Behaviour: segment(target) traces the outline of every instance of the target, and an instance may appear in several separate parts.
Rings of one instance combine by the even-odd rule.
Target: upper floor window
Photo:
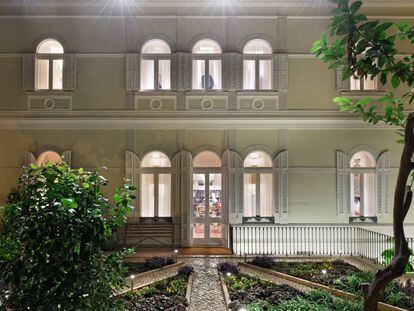
[[[375,77],[372,79],[371,75],[366,76],[368,77],[362,78],[357,78],[353,76],[350,77],[350,88],[351,90],[370,91],[375,91],[379,89],[378,81],[378,77]]]
[[[35,88],[38,90],[63,90],[63,56],[64,50],[61,44],[57,40],[53,39],[44,39],[38,46],[36,51],[35,74]]]
[[[220,90],[222,87],[222,66],[221,55],[222,51],[220,45],[216,41],[208,39],[198,41],[194,46],[192,53],[193,53],[192,78],[192,88],[196,90]]]
[[[165,41],[158,39],[154,39],[146,42],[141,49],[141,74],[140,79],[141,83],[140,88],[142,90],[169,90],[171,87],[171,68],[171,51],[169,45]]]
[[[249,154],[245,159],[243,164],[245,171],[243,179],[244,181],[244,217],[254,217],[258,216],[263,217],[271,217],[273,208],[273,195],[272,186],[273,188],[272,159],[267,153],[260,151],[256,151]]]
[[[141,188],[141,217],[171,217],[171,163],[168,157],[164,153],[157,151],[146,154],[142,160],[141,167],[142,165]]]
[[[42,166],[46,164],[46,163],[55,164],[62,162],[62,160],[61,156],[57,153],[53,151],[45,151],[39,156],[37,160],[37,164],[38,166]]]
[[[376,194],[376,183],[375,170],[376,162],[374,157],[370,152],[364,151],[359,151],[353,155],[350,161],[351,176],[351,216],[355,217],[366,216],[364,217],[375,216]]]
[[[243,89],[248,90],[270,90],[272,87],[272,47],[267,41],[260,39],[253,39],[246,43],[243,52],[244,55],[243,60]]]

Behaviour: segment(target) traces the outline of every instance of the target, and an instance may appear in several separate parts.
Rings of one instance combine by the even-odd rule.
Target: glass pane
[[[361,208],[361,185],[360,174],[351,174],[351,200],[352,198],[351,205],[351,215],[355,217],[361,216],[360,210]]]
[[[374,79],[371,79],[371,75],[368,75],[364,80],[364,90],[377,90],[378,88],[378,80],[376,76]]]
[[[42,54],[60,54],[64,53],[64,50],[62,46],[57,40],[51,39],[46,39],[39,44],[37,49],[37,53]]]
[[[192,75],[193,75],[192,79],[193,83],[192,88],[197,90],[204,89],[205,89],[205,61],[203,60],[193,60],[193,71]]]
[[[210,60],[209,63],[209,74],[208,85],[209,89],[220,90],[222,86],[221,83],[221,73],[222,69],[221,64],[221,60]]]
[[[256,216],[256,174],[244,174],[244,216],[247,217],[252,217]]]
[[[209,200],[209,216],[214,218],[217,217],[222,217],[222,195],[221,178],[221,174],[209,174],[209,189],[210,193]]]
[[[171,53],[169,45],[164,41],[159,39],[154,39],[146,42],[143,47],[142,46],[141,52],[145,54],[167,54]]]
[[[40,59],[36,59],[36,88],[39,89],[49,89],[49,60]]]
[[[158,71],[158,89],[163,90],[169,90],[170,88],[170,60],[159,60]]]
[[[266,153],[261,151],[251,152],[245,159],[244,162],[244,167],[272,167],[272,160],[270,156]]]
[[[55,152],[51,151],[47,151],[43,153],[42,153],[37,160],[37,165],[41,166],[47,164],[45,163],[50,163],[54,164],[58,163],[62,161],[61,157]]]
[[[209,168],[216,167],[221,167],[221,161],[219,157],[216,153],[209,151],[205,151],[200,153],[194,158],[193,165],[195,167],[205,167]]]
[[[141,166],[144,167],[171,167],[171,164],[169,158],[163,153],[158,151],[154,151],[147,154],[143,158]]]
[[[140,78],[141,90],[153,90],[154,88],[154,60],[141,60],[141,73]]]
[[[53,89],[63,89],[63,60],[61,59],[56,59],[58,60],[53,60],[53,84]]]
[[[255,89],[255,60],[244,60],[243,63],[243,89],[247,90],[251,90]]]
[[[197,239],[206,237],[205,236],[205,228],[204,224],[200,223],[194,223],[193,226],[193,238]]]
[[[375,216],[376,194],[375,196],[376,190],[376,183],[375,174],[371,173],[367,173],[369,174],[363,174],[363,184],[364,194],[363,198],[364,202],[363,207],[363,216]]]
[[[210,226],[210,238],[219,238],[219,240],[222,236],[222,224],[220,223],[211,223]]]
[[[206,212],[205,191],[205,175],[203,174],[193,174],[193,209],[192,214],[193,212],[193,217],[205,217]]]
[[[155,188],[154,179],[154,175],[152,174],[142,174],[141,196],[141,217],[154,217],[154,205],[154,192]]]
[[[171,217],[171,174],[159,174],[159,184],[158,205],[159,217]]]
[[[273,214],[272,210],[273,202],[273,196],[272,187],[273,181],[272,174],[260,174],[260,216],[265,217],[271,217]]]
[[[260,39],[253,39],[246,43],[246,44],[243,51],[244,54],[272,54],[272,49],[269,43],[264,40]]]
[[[203,54],[217,54],[221,53],[221,48],[220,46],[216,41],[208,39],[204,39],[199,41],[194,45],[192,53]]]
[[[366,151],[359,151],[353,155],[350,161],[350,166],[355,168],[362,167],[375,167],[376,163],[375,159],[371,153]]]
[[[262,90],[270,90],[272,87],[272,61],[270,60],[260,60],[259,63],[259,89]]]
[[[356,77],[352,76],[350,78],[350,89],[353,90],[360,90],[360,80],[355,78]]]

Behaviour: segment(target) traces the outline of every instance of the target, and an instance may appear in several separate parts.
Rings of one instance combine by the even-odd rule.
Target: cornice
[[[38,112],[20,111],[4,111],[0,113],[0,129],[122,129],[236,129],[240,128],[249,129],[367,129],[393,129],[389,126],[379,124],[375,125],[366,124],[362,121],[351,116],[347,113],[335,111],[307,110],[282,110],[274,112],[267,112],[219,111],[186,111],[164,112],[143,112],[127,110],[107,110],[103,111],[69,111],[65,112],[59,111]]]

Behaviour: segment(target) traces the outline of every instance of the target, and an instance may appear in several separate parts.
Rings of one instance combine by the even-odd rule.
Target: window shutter
[[[127,91],[138,91],[140,88],[140,54],[136,53],[127,53],[126,56],[126,87]]]
[[[274,90],[287,90],[288,84],[288,55],[286,54],[279,54],[273,56],[272,64],[273,68],[273,82],[272,80]]]
[[[173,164],[174,170],[172,184],[172,190],[176,195],[174,204],[176,209],[176,215],[181,217],[181,246],[189,246],[190,244],[189,236],[190,236],[191,209],[192,195],[191,191],[192,187],[192,157],[190,153],[186,151],[182,151],[173,157]]]
[[[26,91],[31,91],[35,90],[35,54],[31,53],[29,54],[24,54],[23,57],[23,90]]]
[[[185,90],[191,90],[192,88],[192,55],[187,53],[186,52],[184,59],[184,86]]]
[[[125,175],[126,181],[137,189],[134,192],[136,199],[133,200],[133,205],[135,209],[133,213],[138,218],[140,214],[139,209],[140,203],[140,199],[139,195],[140,193],[139,188],[140,166],[140,160],[138,156],[134,153],[130,151],[125,151]]]
[[[274,166],[276,170],[274,177],[274,191],[275,209],[274,213],[280,217],[288,215],[288,151],[281,151],[276,157],[274,161]]]
[[[390,164],[390,152],[386,151],[380,155],[377,161],[376,171],[377,189],[377,209],[378,215],[387,214],[389,213],[389,186]]]
[[[76,73],[77,59],[76,54],[64,54],[63,59],[63,89],[72,91],[76,89]]]
[[[343,76],[343,69],[341,68],[337,68],[336,71],[336,85],[337,91],[345,91],[350,90],[350,79],[342,80]]]
[[[237,217],[237,214],[243,215],[243,190],[242,165],[242,161],[240,156],[235,152],[227,149],[223,156],[222,162],[227,174],[226,192],[227,196],[227,210],[229,210],[231,215],[230,219]]]
[[[24,166],[27,167],[31,164],[36,164],[37,162],[35,157],[31,152],[25,151],[24,156]]]
[[[172,54],[171,57],[171,71],[170,75],[171,83],[171,88],[172,90],[176,90],[177,89],[178,75],[178,65],[177,56],[176,54]]]
[[[222,89],[224,90],[228,90],[230,86],[230,57],[229,53],[224,53],[222,56],[222,69],[223,67],[222,74]]]
[[[232,58],[232,62],[231,66],[234,71],[232,78],[233,79],[233,83],[235,83],[235,89],[240,90],[244,89],[243,88],[243,55],[234,53],[234,54]]]
[[[336,156],[337,192],[337,214],[341,216],[350,214],[350,184],[349,163],[348,156],[344,153],[340,151],[336,151]]]
[[[64,151],[62,154],[64,162],[70,167],[72,166],[72,164],[71,151],[67,150],[68,151]]]

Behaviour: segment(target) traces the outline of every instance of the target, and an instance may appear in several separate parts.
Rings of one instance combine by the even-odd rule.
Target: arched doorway
[[[223,214],[223,187],[221,167],[221,161],[218,155],[210,151],[203,151],[194,158],[193,165],[192,199],[191,212],[191,232],[193,245],[221,245],[223,234],[222,222]]]

